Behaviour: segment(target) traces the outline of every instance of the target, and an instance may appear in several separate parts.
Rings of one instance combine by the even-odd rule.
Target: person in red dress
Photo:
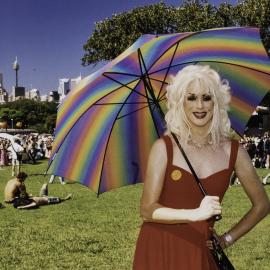
[[[150,152],[141,201],[141,215],[143,222],[137,242],[133,265],[133,270],[174,270],[178,269],[191,270],[216,270],[217,267],[211,253],[212,245],[211,237],[214,234],[223,248],[228,247],[249,231],[270,212],[270,202],[246,151],[237,141],[231,138],[230,123],[227,112],[230,100],[230,88],[228,82],[220,79],[219,74],[208,66],[196,65],[190,65],[178,72],[167,88],[168,111],[165,117],[167,125],[167,134],[155,142]],[[214,233],[214,216],[222,213],[221,201],[230,183],[230,176],[234,171],[237,175],[252,205],[250,209],[240,221],[221,236]],[[204,197],[195,181],[185,160],[172,137],[171,132],[176,135],[208,195]]]

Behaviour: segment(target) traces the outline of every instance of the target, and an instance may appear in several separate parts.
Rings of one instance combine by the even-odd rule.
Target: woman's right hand
[[[205,196],[201,202],[200,207],[196,209],[196,220],[199,221],[206,220],[216,215],[220,215],[222,209],[219,201],[219,197],[217,196]]]

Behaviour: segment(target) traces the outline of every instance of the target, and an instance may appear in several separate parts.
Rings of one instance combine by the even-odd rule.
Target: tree
[[[217,26],[220,27],[226,27],[238,25],[236,23],[234,7],[230,4],[226,3],[222,3],[217,9],[216,7],[216,16],[215,18],[217,22]]]
[[[19,100],[17,101],[11,102],[4,104],[0,105],[0,115],[1,119],[6,121],[11,128],[11,123],[12,121],[14,126],[19,122],[21,122],[23,127],[33,128],[39,132],[43,132],[47,133],[52,132],[55,126],[57,109],[57,104],[53,102],[43,102],[31,100]],[[50,124],[47,122],[50,121]]]
[[[84,46],[85,53],[82,59],[83,66],[84,65],[94,64],[100,61],[113,59],[126,49],[137,39],[143,34],[154,34],[158,33],[163,34],[168,33],[172,33],[176,31],[176,25],[175,8],[170,6],[166,6],[163,2],[156,4],[144,7],[137,8],[129,12],[125,12],[117,15],[113,15],[110,19],[108,18],[95,24],[95,28],[91,36]]]
[[[216,11],[215,7],[207,3],[207,1],[196,1],[188,0],[190,1],[185,1],[182,6],[178,9],[176,10],[177,22],[177,31],[175,32],[187,32],[200,31],[202,30],[211,28],[216,27]]]
[[[54,132],[55,126],[57,116],[56,114],[52,114],[47,116],[45,121],[45,125],[47,132],[52,134]]]
[[[95,24],[95,28],[92,34],[84,46],[85,53],[82,59],[82,65],[95,64],[100,61],[105,61],[112,60],[126,49],[133,43],[143,34],[161,34],[179,32],[183,32],[198,31],[211,28],[233,26],[253,26],[261,28],[264,43],[268,51],[270,47],[270,0],[244,0],[237,5],[233,6],[225,2],[218,7],[213,6],[205,0],[187,0],[178,8],[171,6],[166,6],[163,2],[139,8],[113,16]]]
[[[264,44],[269,54],[270,44],[270,1],[268,0],[244,0],[237,5],[235,9],[235,16],[237,24],[237,25],[244,26],[250,26],[259,27],[261,30],[261,32]]]

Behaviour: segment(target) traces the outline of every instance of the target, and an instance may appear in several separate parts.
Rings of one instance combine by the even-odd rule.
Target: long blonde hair
[[[210,93],[212,97],[214,105],[213,116],[211,124],[208,131],[214,149],[220,142],[221,138],[225,138],[230,136],[230,121],[228,115],[229,103],[231,98],[230,93],[230,89],[228,81],[221,79],[218,73],[207,65],[189,65],[181,70],[174,76],[171,77],[171,81],[167,87],[167,91],[166,95],[167,99],[167,105],[168,111],[165,116],[168,131],[177,134],[182,143],[187,143],[192,138],[191,127],[185,113],[183,104],[184,102],[184,97],[188,88],[192,86],[201,89],[207,89]]]

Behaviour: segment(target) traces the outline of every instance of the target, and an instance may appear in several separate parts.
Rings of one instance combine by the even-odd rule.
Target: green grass
[[[141,222],[139,215],[139,203],[142,189],[142,185],[129,186],[110,191],[97,198],[96,194],[80,184],[73,184],[61,185],[57,182],[49,186],[49,194],[57,196],[64,196],[69,193],[73,194],[72,200],[56,205],[45,206],[32,210],[18,210],[9,205],[0,211],[0,269],[65,269],[122,270],[131,268],[135,245]],[[237,270],[257,270],[270,269],[270,218],[267,217],[251,232],[240,240],[231,248],[227,252]],[[248,210],[250,204],[241,187],[231,187],[227,193],[224,202],[223,219],[216,227],[218,232],[224,232],[239,220],[242,215]],[[22,170],[26,171],[30,176],[25,182],[30,193],[37,195],[43,182],[49,178],[41,175],[30,175],[34,174],[42,174],[46,167],[46,161],[36,165],[23,165]],[[11,174],[10,167],[0,172],[0,201],[3,201],[3,189]],[[266,174],[265,170],[257,170],[260,175]],[[270,185],[266,185],[266,190],[270,195]]]

